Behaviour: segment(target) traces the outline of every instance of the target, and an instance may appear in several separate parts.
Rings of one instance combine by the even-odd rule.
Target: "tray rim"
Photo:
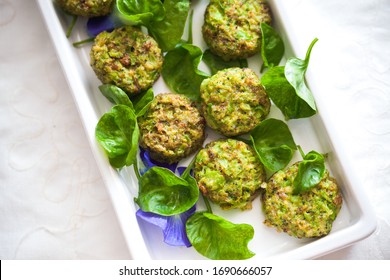
[[[94,157],[110,197],[131,256],[134,260],[151,260],[152,258],[148,250],[145,239],[139,226],[130,231],[127,223],[139,225],[135,215],[121,215],[118,211],[135,212],[134,204],[127,203],[120,197],[127,197],[126,191],[116,171],[108,166],[106,157],[95,138],[95,126],[88,125],[98,122],[99,117],[95,114],[93,106],[87,99],[87,93],[82,84],[81,77],[77,75],[77,66],[72,59],[71,46],[68,39],[64,36],[62,26],[54,8],[53,0],[37,0],[38,5],[49,33],[75,103]],[[298,248],[282,253],[270,258],[287,259],[312,259],[339,250],[366,238],[374,232],[377,226],[376,217],[368,199],[360,182],[356,176],[344,176],[349,185],[354,187],[351,193],[355,209],[358,213],[359,219],[346,228]],[[345,143],[332,128],[334,123],[329,109],[321,105],[321,89],[316,86],[315,77],[308,71],[307,79],[313,92],[318,106],[321,110],[321,114],[317,114],[318,121],[323,125],[328,135],[333,149],[339,158],[340,167],[343,174],[356,174],[349,155],[344,152]],[[269,0],[273,14],[278,12],[281,26],[290,45],[293,53],[303,53],[305,50],[300,42],[298,42],[286,11],[279,0]],[[344,238],[348,236],[347,243]],[[326,244],[326,250],[322,249]]]

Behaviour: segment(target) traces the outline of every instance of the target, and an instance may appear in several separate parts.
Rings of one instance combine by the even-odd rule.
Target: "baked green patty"
[[[140,29],[129,26],[114,29],[111,33],[104,31],[96,37],[90,53],[90,63],[98,78],[105,84],[113,84],[121,88],[129,94],[136,94],[144,91],[150,88],[159,77],[163,62],[162,52],[157,43],[151,36],[143,33]]]
[[[249,0],[245,1],[237,0],[211,0],[205,11],[204,22],[202,29],[203,38],[213,53],[218,55],[227,60],[249,57],[260,51],[261,41],[261,31],[260,27],[261,23],[271,24],[271,14],[268,6],[264,1],[256,0]]]
[[[191,100],[183,95],[170,93],[166,93],[157,95],[148,110],[146,114],[139,119],[139,124],[141,135],[140,146],[149,151],[151,157],[155,160],[161,162],[172,163],[177,162],[199,149],[200,149],[205,138],[205,120],[201,115],[197,107],[193,104]]]
[[[219,205],[223,209],[230,209],[234,208],[245,209],[251,209],[252,201],[258,194],[262,183],[265,179],[265,171],[254,150],[244,142],[232,139],[222,139],[208,143],[205,148],[201,149],[196,157],[194,169],[194,176],[201,192],[213,202]]]
[[[203,81],[200,88],[200,92],[202,103],[202,110],[208,125],[222,134],[226,136],[234,136],[244,134],[249,132],[261,122],[269,113],[271,103],[261,83],[259,78],[252,69],[246,68],[230,68],[220,71],[211,77]]]
[[[69,13],[75,15],[87,17],[91,17],[107,15],[111,12],[114,0],[55,0],[60,6],[62,8]]]
[[[285,170],[278,171],[272,176],[267,184],[262,196],[263,207],[266,219],[264,223],[269,226],[274,227],[281,232],[285,232],[290,235],[298,238],[311,237],[320,237],[328,234],[331,230],[333,222],[338,214],[342,204],[342,197],[338,186],[334,178],[330,177],[328,171],[318,185],[307,191],[297,195],[293,195],[293,181],[297,174],[298,170],[298,162]]]

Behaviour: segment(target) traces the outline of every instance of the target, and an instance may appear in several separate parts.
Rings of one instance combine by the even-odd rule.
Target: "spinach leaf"
[[[184,212],[191,208],[196,202],[199,196],[199,189],[194,178],[187,176],[183,178],[177,176],[170,170],[162,167],[154,166],[145,172],[139,180],[139,194],[136,201],[142,210],[165,216],[169,216],[179,214]]]
[[[111,102],[118,105],[122,104],[127,106],[131,108],[135,113],[137,117],[138,117],[144,114],[154,97],[153,89],[151,88],[145,92],[139,94],[135,96],[130,99],[126,92],[117,86],[108,84],[100,85],[99,88],[103,95]]]
[[[167,0],[163,1],[159,0],[147,0],[143,1],[133,0],[118,0],[116,3],[116,10],[122,23],[129,25],[141,25],[146,27],[150,35],[152,35],[164,52],[173,49],[181,40],[190,8],[190,0]]]
[[[276,66],[269,69],[261,78],[261,82],[265,89],[268,95],[273,102],[281,111],[287,120],[290,119],[294,119],[310,117],[316,113],[316,110],[314,110],[302,99],[296,94],[295,90],[287,80],[284,74],[284,66]]]
[[[98,141],[102,146],[108,156],[111,165],[116,168],[121,168],[133,164],[136,158],[138,149],[139,130],[136,116],[133,110],[129,107],[125,105],[117,105],[112,108],[110,112],[104,114],[99,121],[95,129],[95,135]]]
[[[135,112],[137,116],[138,117],[144,115],[144,114],[149,107],[150,103],[153,101],[154,97],[154,93],[152,88],[150,88],[150,89],[143,93],[138,94],[131,99],[134,107]]]
[[[312,151],[305,155],[304,159],[299,163],[297,176],[295,178],[293,182],[293,195],[299,194],[308,190],[317,185],[322,179],[325,173],[326,169],[325,164],[325,160],[323,155],[315,151]]]
[[[160,0],[146,0],[142,1],[134,0],[116,0],[116,9],[119,13],[119,17],[124,24],[133,25],[142,25],[147,26],[150,22],[155,21],[162,21],[165,16],[165,10],[163,4]]]
[[[187,96],[194,101],[198,101],[200,98],[200,85],[203,80],[210,76],[197,68],[202,58],[202,50],[196,46],[189,44],[181,44],[174,49],[168,52],[165,56],[162,71],[162,76],[169,88],[173,91]]]
[[[294,152],[297,148],[292,135],[287,124],[280,120],[270,118],[263,121],[251,131],[250,136],[253,146],[261,161],[268,170],[275,172],[287,166],[287,165],[291,160]]]
[[[224,60],[220,57],[214,54],[208,49],[203,53],[202,61],[206,63],[210,70],[212,75],[221,70],[228,68],[234,67],[238,67],[243,68],[248,67],[248,63],[246,59],[242,59],[227,61]]]
[[[150,33],[156,40],[164,52],[171,50],[179,43],[183,34],[184,29],[190,8],[190,0],[165,0],[163,5],[166,12],[164,20],[160,21],[153,21],[147,26]]]
[[[291,58],[287,61],[286,66],[276,66],[271,68],[262,76],[261,81],[267,92],[267,93],[276,106],[281,110],[287,120],[301,118],[310,117],[316,113],[316,108],[314,98],[305,83],[305,75],[308,65],[311,51],[317,39],[314,39],[307,52],[305,60],[303,60],[296,58]]]
[[[265,23],[261,23],[262,40],[261,49],[261,55],[263,60],[263,64],[261,68],[261,72],[266,68],[277,66],[280,62],[284,54],[285,47],[282,39],[276,31],[272,27]]]
[[[214,214],[206,212],[197,212],[188,219],[186,225],[186,229],[187,235],[191,243],[200,254],[214,260],[230,260],[247,259],[253,257],[255,254],[248,249],[247,245],[254,235],[254,230],[252,226],[248,224],[234,224]]]
[[[289,59],[286,63],[284,72],[286,77],[289,82],[294,88],[298,96],[303,100],[314,110],[316,110],[316,107],[313,95],[307,86],[305,82],[305,74],[308,67],[311,51],[314,45],[318,40],[316,37],[311,43],[307,51],[305,59],[303,60],[294,57]]]
[[[99,89],[104,96],[111,102],[118,105],[120,104],[125,105],[133,109],[134,109],[133,105],[125,91],[124,91],[120,88],[114,85],[108,84],[104,84],[99,86]]]

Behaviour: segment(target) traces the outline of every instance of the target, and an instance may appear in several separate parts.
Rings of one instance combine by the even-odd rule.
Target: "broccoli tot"
[[[205,122],[198,109],[190,99],[184,95],[169,93],[164,93],[156,96],[145,115],[139,119],[139,124],[141,135],[140,146],[149,151],[151,158],[157,161],[171,164],[179,161],[201,148],[205,137]]]
[[[111,12],[113,6],[114,0],[56,0],[56,1],[62,9],[73,15],[81,16],[86,17],[93,17],[106,15]]]
[[[342,197],[338,186],[335,179],[329,176],[329,172],[326,171],[320,183],[311,189],[293,196],[293,182],[298,172],[298,163],[295,163],[285,170],[281,170],[277,172],[272,176],[267,184],[264,184],[265,190],[262,194],[263,207],[266,218],[264,223],[269,226],[274,227],[281,232],[285,232],[290,235],[299,238],[303,238],[320,237],[328,234],[331,230],[333,222],[336,218],[340,210],[342,203]]]
[[[208,125],[222,134],[229,137],[240,135],[250,132],[254,128],[269,114],[271,103],[258,77],[252,69],[235,67],[222,70],[202,82],[200,89],[200,93],[202,102],[202,110]]]
[[[102,83],[107,84],[111,83],[117,86],[130,95],[138,94],[150,88],[159,77],[163,62],[163,57],[162,52],[155,40],[150,36],[144,33],[139,28],[128,26],[115,29],[111,32],[104,31],[96,36],[95,40],[90,53],[90,63],[95,73]]]
[[[204,23],[202,30],[203,37],[212,52],[227,61],[232,59],[247,58],[259,52],[261,44],[261,31],[260,27],[261,23],[271,24],[271,14],[268,5],[261,0],[249,0],[245,1],[233,0],[211,0],[206,9]]]
[[[260,192],[261,185],[265,180],[265,172],[264,167],[258,158],[254,150],[244,142],[232,139],[221,139],[208,143],[198,154],[195,161],[194,172],[194,176],[202,193],[213,202],[217,204],[223,209],[243,209],[241,210],[251,209],[253,200]]]

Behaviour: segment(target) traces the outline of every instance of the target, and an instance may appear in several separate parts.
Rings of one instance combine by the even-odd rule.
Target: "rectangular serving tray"
[[[331,173],[337,180],[342,189],[343,205],[330,234],[322,238],[314,239],[297,239],[263,225],[264,217],[261,208],[260,198],[254,201],[252,210],[247,211],[235,210],[223,211],[213,205],[214,213],[236,223],[249,223],[255,228],[255,236],[249,243],[249,249],[257,254],[251,260],[259,258],[280,259],[313,259],[348,246],[369,236],[376,229],[376,219],[351,162],[343,147],[345,145],[334,130],[335,124],[331,117],[331,106],[318,82],[319,69],[308,66],[307,81],[315,97],[319,113],[309,119],[289,120],[288,124],[296,142],[307,152],[313,150],[328,154],[327,164]],[[98,89],[100,84],[89,64],[89,56],[90,44],[79,48],[73,47],[72,43],[87,38],[84,19],[78,21],[71,37],[66,39],[65,33],[71,17],[65,14],[50,0],[37,0],[80,114],[92,150],[114,207],[132,258],[136,260],[163,259],[205,259],[194,248],[172,247],[164,243],[161,231],[154,226],[137,221],[135,214],[137,207],[134,200],[138,192],[137,182],[132,167],[123,169],[119,172],[111,167],[105,154],[95,139],[95,127],[100,117],[112,107]],[[274,26],[282,36],[286,45],[286,57],[296,56],[303,57],[309,42],[299,42],[296,35],[298,31],[290,21],[282,0],[270,0],[269,2],[273,14]],[[192,1],[194,10],[193,23],[194,44],[203,49],[207,48],[200,34],[207,0]],[[153,87],[156,94],[169,91],[161,77]],[[260,55],[249,59],[249,66],[259,73]],[[284,119],[276,107],[272,106],[270,117]],[[299,160],[298,154],[291,162]],[[210,141],[212,135],[205,141]]]

